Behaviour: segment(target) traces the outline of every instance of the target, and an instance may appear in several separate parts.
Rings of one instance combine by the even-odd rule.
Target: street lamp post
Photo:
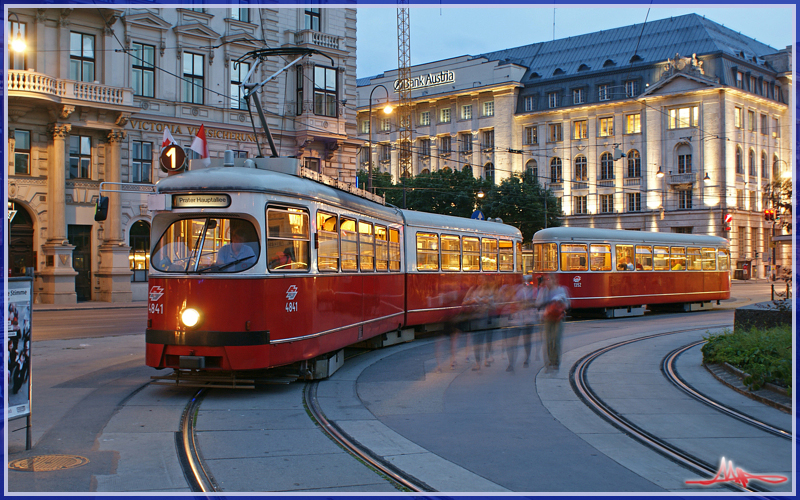
[[[373,134],[372,111],[372,97],[376,88],[382,87],[386,93],[387,104],[384,109],[384,113],[387,114],[391,113],[392,109],[388,103],[389,97],[388,89],[383,84],[378,84],[371,90],[369,98],[369,133],[368,168],[367,191],[372,192],[373,159],[372,150],[373,143],[372,138]]]
[[[775,158],[773,162],[773,179],[770,188],[770,200],[773,210],[777,208],[776,203],[775,184],[781,181],[774,178],[775,174],[779,174],[778,177],[789,177],[791,173],[788,168],[780,168],[777,165],[781,162],[788,167],[788,163],[784,160]],[[777,276],[777,268],[776,255],[777,245],[775,242],[775,232],[777,220],[774,217],[772,221],[771,240],[770,244],[771,248],[771,253],[770,272],[773,282]]]
[[[9,12],[9,22],[12,15],[16,20],[17,25],[16,36],[12,38],[9,32],[9,38],[11,41],[11,47],[15,52],[20,53],[24,52],[26,48],[26,44],[25,40],[22,35],[20,26],[22,25],[17,14],[13,12]]]

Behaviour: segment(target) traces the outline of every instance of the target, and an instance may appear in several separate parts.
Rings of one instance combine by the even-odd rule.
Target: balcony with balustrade
[[[133,89],[116,87],[90,82],[83,82],[56,78],[43,74],[31,71],[19,70],[9,70],[7,78],[7,91],[10,98],[18,97],[49,100],[53,102],[64,104],[92,105],[115,108],[120,107],[133,107]]]
[[[670,173],[667,177],[667,183],[671,186],[688,185],[692,185],[696,183],[697,179],[697,173],[692,172],[688,173],[682,173],[674,174]]]
[[[313,30],[302,30],[295,33],[294,39],[294,43],[299,46],[321,49],[320,48],[337,50],[341,50],[340,45],[341,37],[328,34]]]

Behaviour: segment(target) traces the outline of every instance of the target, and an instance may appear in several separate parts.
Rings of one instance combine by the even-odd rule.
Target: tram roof
[[[434,228],[438,231],[450,231],[472,232],[484,234],[489,234],[511,238],[521,238],[521,233],[519,229],[515,227],[501,223],[475,219],[408,210],[402,210],[407,225],[411,227],[424,228],[428,227]]]
[[[170,176],[158,182],[155,189],[160,193],[209,191],[230,192],[249,192],[291,197],[325,203],[393,222],[402,223],[402,218],[397,208],[387,207],[333,187],[301,177],[271,170],[242,167],[212,167],[187,172],[177,175]]]
[[[658,243],[671,244],[728,246],[728,241],[724,238],[706,235],[622,230],[573,227],[544,228],[533,235],[533,242],[558,241],[604,242],[647,243],[653,244]]]

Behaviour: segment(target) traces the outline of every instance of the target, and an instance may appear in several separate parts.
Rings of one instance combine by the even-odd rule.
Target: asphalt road
[[[143,302],[141,307],[113,308],[46,310],[38,310],[34,309],[32,321],[32,337],[34,342],[52,340],[86,339],[113,336],[138,335],[144,333],[146,327],[147,311]]]

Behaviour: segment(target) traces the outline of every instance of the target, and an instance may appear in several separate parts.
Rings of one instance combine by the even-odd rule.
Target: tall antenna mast
[[[412,157],[411,138],[412,131],[411,122],[411,111],[409,83],[410,77],[410,29],[409,10],[405,8],[397,8],[398,55],[398,79],[399,85],[397,90],[399,98],[397,118],[398,128],[398,143],[399,147],[398,156],[400,177],[405,178],[411,176]],[[409,0],[400,0],[400,4],[407,4]]]

